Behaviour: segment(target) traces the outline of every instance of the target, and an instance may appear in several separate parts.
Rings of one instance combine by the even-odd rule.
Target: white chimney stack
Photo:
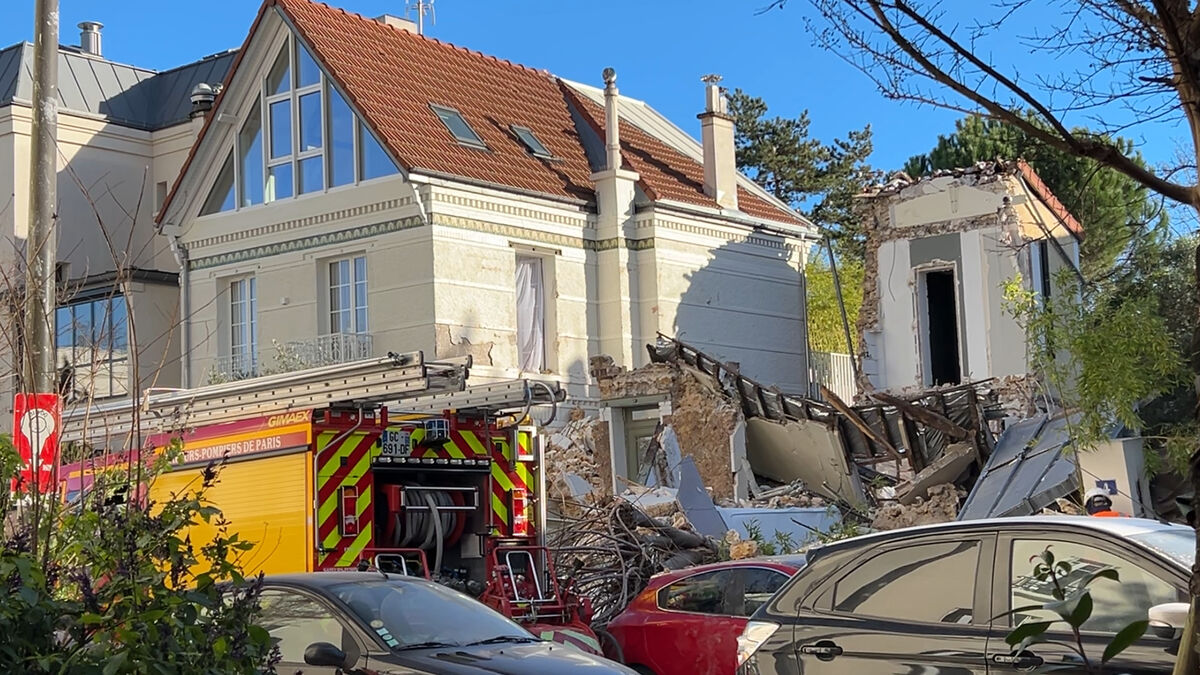
[[[621,169],[621,157],[619,133],[619,93],[615,83],[617,78],[615,71],[612,67],[604,69],[602,74],[605,84],[604,94],[605,98],[605,123],[607,159],[606,169],[611,170]]]
[[[85,21],[78,24],[78,27],[81,31],[80,44],[82,52],[98,57],[102,56],[101,30],[103,27],[103,23],[92,21]]]
[[[706,111],[696,116],[701,120],[702,132],[704,178],[704,192],[714,198],[721,208],[737,209],[737,174],[733,117],[727,113],[726,99],[719,86],[721,77],[717,75],[707,75],[701,79],[706,85]]]

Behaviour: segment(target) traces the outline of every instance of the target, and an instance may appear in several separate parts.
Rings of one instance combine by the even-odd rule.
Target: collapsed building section
[[[881,393],[868,402],[852,406],[826,391],[826,401],[790,395],[739,374],[736,365],[724,363],[678,340],[663,336],[649,348],[651,364],[634,370],[616,367],[606,356],[592,359],[591,370],[601,393],[600,414],[591,417],[578,410],[568,424],[547,439],[552,499],[562,504],[599,500],[641,488],[682,488],[684,460],[695,467],[698,482],[719,507],[781,506],[806,507],[832,505],[865,518],[881,498],[907,504],[927,497],[931,486],[948,483],[964,484],[978,474],[994,446],[989,421],[998,398],[986,384],[969,384],[905,398]]]
[[[960,499],[992,453],[993,443],[989,420],[997,399],[985,384],[970,384],[911,397],[880,394],[878,399],[852,406],[826,390],[825,401],[788,394],[741,375],[736,368],[673,338],[662,336],[649,349],[651,364],[632,370],[618,367],[607,357],[592,358],[591,371],[601,394],[599,413],[590,416],[578,408],[565,426],[546,438],[549,508],[558,525],[550,540],[558,566],[576,573],[580,591],[594,602],[597,626],[614,617],[642,589],[654,573],[727,556],[733,558],[796,550],[829,537],[845,518],[876,530],[954,520]]]
[[[867,236],[863,304],[859,317],[859,391],[881,391],[904,394],[973,381],[992,380],[1014,414],[1032,415],[1032,386],[1024,330],[1006,309],[1005,285],[1019,278],[1025,289],[1045,298],[1071,290],[1061,286],[1060,270],[1078,270],[1082,228],[1025,161],[996,161],[914,180],[903,174],[864,195],[862,213]]]

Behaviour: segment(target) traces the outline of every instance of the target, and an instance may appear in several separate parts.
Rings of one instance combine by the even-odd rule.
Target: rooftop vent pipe
[[[98,57],[102,57],[102,49],[101,30],[104,24],[94,21],[85,21],[78,24],[78,27],[81,31],[80,44],[82,52]]]
[[[202,82],[195,86],[190,95],[191,107],[189,117],[193,119],[204,116],[212,109],[217,93],[213,86]]]

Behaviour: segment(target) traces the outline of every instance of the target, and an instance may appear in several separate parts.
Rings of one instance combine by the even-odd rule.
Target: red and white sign
[[[47,492],[52,485],[54,469],[58,460],[58,440],[61,427],[61,408],[59,394],[24,394],[18,393],[15,398],[14,409],[14,425],[13,442],[22,462],[18,477],[12,481],[13,490],[27,490],[36,478],[39,492]]]

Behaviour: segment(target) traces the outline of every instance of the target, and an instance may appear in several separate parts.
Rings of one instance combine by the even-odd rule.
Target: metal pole
[[[856,382],[859,380],[859,373],[846,310],[835,257],[830,238],[826,234],[825,239],[826,249],[828,253],[832,277],[836,296],[841,316],[844,334]]]
[[[55,274],[56,260],[56,171],[57,85],[59,14],[58,0],[37,0],[35,7],[35,37],[29,225],[26,240],[26,266],[23,349],[24,392],[52,393],[57,391],[53,327],[56,304]],[[36,557],[41,528],[39,480],[35,469],[31,492],[33,496],[33,525],[32,552]],[[31,466],[38,467],[41,447],[32,449]]]
[[[58,103],[57,89],[59,14],[58,0],[37,0],[36,4],[30,195],[30,215],[26,242],[25,357],[25,391],[51,394],[57,390],[53,328],[56,299],[55,269],[56,265],[56,205],[57,155],[56,138]]]

